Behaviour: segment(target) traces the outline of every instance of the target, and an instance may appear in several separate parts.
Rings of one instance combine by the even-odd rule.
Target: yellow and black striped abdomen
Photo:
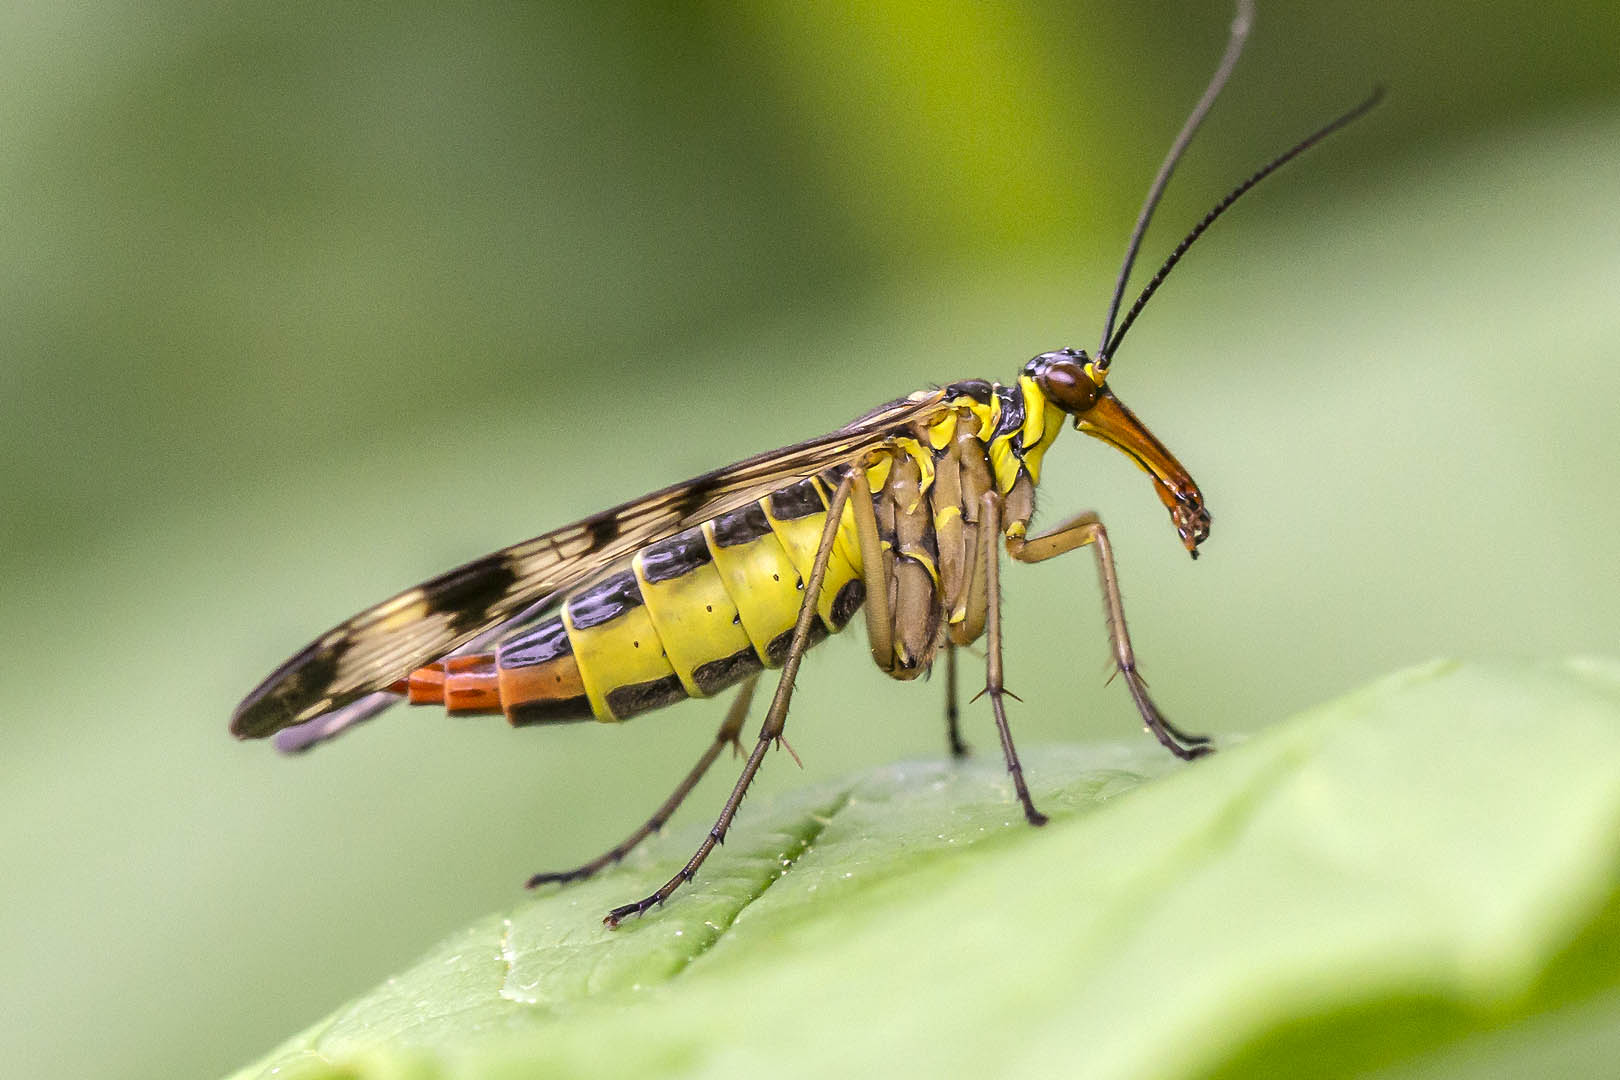
[[[589,718],[616,722],[685,698],[710,696],[765,668],[783,664],[825,520],[830,491],[820,479],[810,479],[787,486],[764,499],[644,548],[622,569],[568,597],[560,613],[502,643],[492,657],[460,657],[422,669],[409,679],[413,703],[443,701],[452,712],[505,712],[514,724],[561,722]],[[829,564],[812,629],[814,641],[843,628],[865,599],[852,515],[847,509]]]

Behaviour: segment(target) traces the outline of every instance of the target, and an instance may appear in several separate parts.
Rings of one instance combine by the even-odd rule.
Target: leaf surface
[[[1024,756],[1038,802],[1055,818],[1043,831],[1024,826],[998,760],[898,765],[746,808],[729,842],[667,907],[611,933],[599,924],[607,908],[647,892],[680,866],[696,836],[655,841],[645,857],[584,884],[542,894],[456,934],[403,972],[239,1075],[335,1077],[847,1075],[863,1069],[937,1076],[1165,1077],[1387,1071],[1391,1077],[1477,1075],[1481,1061],[1563,1069],[1619,1050],[1620,957],[1620,665],[1592,659],[1526,669],[1436,663],[1400,673],[1181,768],[1151,745],[1035,748]]]

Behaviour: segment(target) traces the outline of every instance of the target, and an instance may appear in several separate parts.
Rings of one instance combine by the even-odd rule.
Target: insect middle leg
[[[1162,744],[1179,758],[1189,760],[1213,751],[1209,737],[1183,733],[1166,720],[1153,702],[1139,673],[1125,620],[1117,573],[1106,529],[1094,513],[1086,512],[1074,517],[1045,533],[1025,539],[1007,539],[1007,553],[1015,560],[1026,563],[1038,563],[1084,546],[1091,546],[1095,554],[1103,596],[1106,620],[1117,666],[1147,727]]]
[[[799,666],[811,643],[811,629],[817,616],[818,602],[844,510],[857,479],[864,481],[864,471],[852,467],[835,490],[827,509],[826,524],[820,538],[778,684],[755,746],[717,820],[696,851],[680,871],[656,891],[639,901],[613,909],[603,920],[611,928],[616,928],[626,916],[643,914],[653,906],[660,905],[682,884],[691,880],[716,845],[722,842],[749,787],[760,767],[767,749],[782,736]]]
[[[537,873],[526,882],[528,889],[549,883],[564,883],[584,879],[621,860],[645,839],[663,827],[717,759],[725,746],[731,746],[741,754],[740,733],[752,700],[759,676],[753,675],[742,684],[711,744],[673,792],[643,825],[617,845],[586,863],[567,871]]]
[[[892,676],[897,668],[893,609],[890,604],[892,554],[885,551],[871,499],[863,493],[851,502],[853,522],[861,553],[863,583],[865,587],[865,620],[871,654],[879,669]],[[960,728],[956,646],[947,635],[942,634],[945,655],[946,717],[948,743],[953,757],[965,757],[970,749],[961,736]]]

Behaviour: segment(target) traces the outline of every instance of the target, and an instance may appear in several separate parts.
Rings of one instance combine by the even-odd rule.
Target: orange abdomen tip
[[[501,714],[503,710],[494,654],[485,653],[448,658],[417,669],[406,678],[395,683],[389,688],[405,695],[411,705],[443,705],[450,714]]]
[[[447,712],[453,714],[501,714],[503,710],[494,655],[486,653],[448,658],[441,662],[444,669],[442,688],[442,698]]]
[[[444,662],[440,661],[415,670],[407,678],[395,684],[395,688],[406,695],[409,703],[413,705],[443,704],[446,675]]]

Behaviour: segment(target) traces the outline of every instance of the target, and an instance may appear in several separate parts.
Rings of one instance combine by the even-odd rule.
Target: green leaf
[[[644,894],[679,867],[697,835],[668,838],[628,865],[584,884],[544,893],[457,933],[403,972],[239,1075],[319,1077],[843,1075],[870,1068],[943,1077],[1352,1075],[1385,1068],[1391,1077],[1575,1074],[1620,1052],[1620,664],[1589,660],[1511,669],[1438,663],[1398,674],[1183,768],[1152,745],[1035,748],[1024,756],[1037,800],[1055,819],[1042,831],[1024,825],[999,761],[986,752],[965,765],[907,763],[746,808],[732,839],[666,907],[611,933],[599,921],[607,908]]]

